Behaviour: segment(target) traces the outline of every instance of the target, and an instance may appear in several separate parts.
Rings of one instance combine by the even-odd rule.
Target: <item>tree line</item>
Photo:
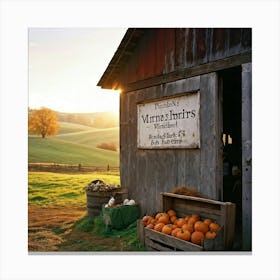
[[[68,122],[90,126],[98,128],[107,128],[114,127],[118,126],[118,119],[114,113],[107,112],[103,113],[81,114],[83,113],[64,113],[56,112],[48,108],[43,107],[39,109],[33,109],[29,108],[28,113],[28,132],[34,134],[39,135],[43,138],[48,136],[52,136],[57,134],[59,129],[59,122]],[[112,144],[109,148],[113,150]]]

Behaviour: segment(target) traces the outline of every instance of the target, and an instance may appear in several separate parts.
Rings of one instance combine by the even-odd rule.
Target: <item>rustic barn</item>
[[[252,111],[251,90],[252,69],[251,65],[252,47],[250,28],[129,28],[97,85],[107,89],[120,89],[120,161],[121,185],[128,188],[129,196],[140,203],[142,213],[153,213],[160,208],[160,193],[168,191],[178,186],[188,186],[194,188],[206,197],[222,201],[231,201],[236,203],[236,224],[242,234],[242,250],[251,250],[251,196],[252,192],[251,171],[252,156],[251,151],[251,115]]]

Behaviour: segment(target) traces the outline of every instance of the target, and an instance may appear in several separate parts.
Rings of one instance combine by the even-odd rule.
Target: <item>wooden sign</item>
[[[137,140],[138,148],[149,149],[181,148],[200,148],[200,142],[199,120],[200,98],[199,91],[194,93],[187,93],[181,96],[158,100],[151,102],[137,105],[138,115],[138,132]]]

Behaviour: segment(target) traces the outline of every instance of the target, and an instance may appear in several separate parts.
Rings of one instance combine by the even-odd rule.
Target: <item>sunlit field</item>
[[[85,186],[90,182],[96,179],[100,179],[108,183],[116,184],[120,184],[120,177],[118,171],[110,171],[108,172],[96,172],[84,174],[66,174],[46,172],[29,172],[28,177],[28,246],[29,252],[45,252],[68,251],[74,252],[81,251],[133,251],[144,250],[138,243],[135,226],[124,233],[109,237],[105,237],[100,233],[103,226],[100,217],[93,219],[87,216]]]
[[[101,173],[97,172],[86,174],[65,174],[46,172],[29,172],[28,177],[28,199],[29,205],[34,205],[46,207],[47,206],[64,206],[68,207],[72,206],[79,207],[85,207],[86,203],[86,195],[84,189],[85,186],[90,182],[97,179],[101,179],[107,183],[120,184],[120,179],[118,171],[110,171]]]

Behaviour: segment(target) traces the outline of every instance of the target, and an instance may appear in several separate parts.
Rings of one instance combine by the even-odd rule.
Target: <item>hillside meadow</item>
[[[78,164],[98,166],[119,166],[119,151],[113,151],[97,148],[96,146],[101,143],[109,143],[114,142],[119,146],[119,131],[118,127],[112,128],[99,129],[77,124],[63,122],[59,124],[61,127],[59,133],[55,136],[42,139],[41,137],[33,135],[29,135],[28,140],[28,162],[44,162],[55,163]]]

